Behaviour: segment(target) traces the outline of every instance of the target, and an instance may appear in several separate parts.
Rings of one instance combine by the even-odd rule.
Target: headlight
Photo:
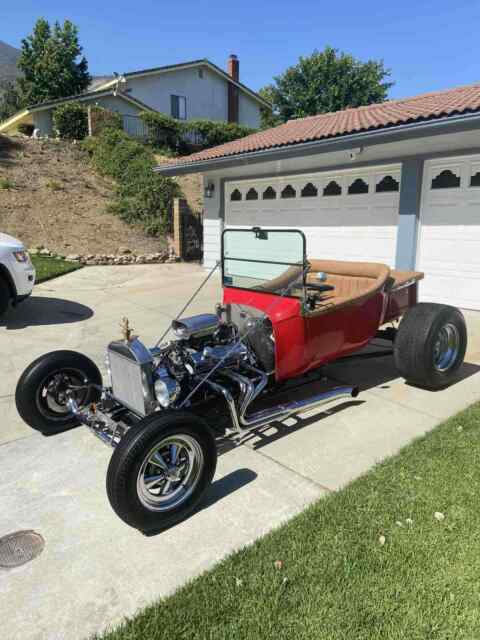
[[[160,405],[165,408],[175,401],[180,392],[180,386],[177,381],[170,377],[162,377],[156,379],[154,385],[155,396]]]
[[[27,252],[25,251],[14,251],[13,254],[17,262],[21,263],[25,263],[29,261],[29,257]]]

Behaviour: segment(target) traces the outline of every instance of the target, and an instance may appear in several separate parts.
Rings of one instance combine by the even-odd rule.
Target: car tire
[[[18,412],[22,418],[30,427],[47,435],[59,433],[80,424],[78,418],[68,410],[64,393],[70,384],[77,386],[87,383],[102,386],[102,377],[95,363],[83,354],[72,351],[62,350],[48,353],[39,357],[26,368],[18,381],[15,394],[15,401]],[[84,390],[75,392],[75,398],[79,406],[86,406],[100,398],[100,390],[94,387],[89,387]]]
[[[464,316],[457,308],[445,305],[430,303],[420,303],[408,309],[401,322],[394,342],[394,356],[396,367],[400,373],[409,383],[433,390],[444,388],[452,382],[463,362],[467,345],[467,331]]]
[[[180,410],[163,413],[156,413],[147,417],[130,429],[115,449],[109,464],[106,481],[108,499],[115,513],[127,524],[144,532],[159,532],[176,524],[190,515],[200,503],[212,480],[216,469],[217,451],[214,437],[207,423],[195,415]],[[170,474],[175,474],[175,480],[167,479],[166,466]],[[158,460],[167,463],[165,467],[158,465]],[[174,459],[173,446],[177,447],[177,454]]]
[[[12,301],[12,293],[10,285],[4,277],[0,276],[0,317],[4,315],[9,308]]]

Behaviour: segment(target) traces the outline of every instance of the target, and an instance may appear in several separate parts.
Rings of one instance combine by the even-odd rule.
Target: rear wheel
[[[408,310],[400,324],[394,346],[394,357],[397,368],[403,377],[409,382],[430,389],[438,389],[446,386],[452,382],[464,360],[467,344],[467,332],[464,317],[460,310],[450,306],[431,303],[421,303]]]
[[[130,429],[115,449],[108,468],[106,484],[109,501],[116,514],[127,524],[143,531],[161,531],[186,518],[198,505],[208,488],[215,472],[217,457],[215,440],[207,424],[201,419],[191,414],[181,411],[151,415]]]
[[[86,356],[78,352],[62,350],[48,353],[38,358],[28,366],[18,381],[15,396],[16,406],[20,415],[29,426],[47,435],[58,433],[72,427],[78,426],[79,422],[75,415],[70,412],[67,402],[70,393],[80,407],[84,407],[100,398],[100,391],[96,388],[89,385],[102,386],[102,377],[96,365]]]

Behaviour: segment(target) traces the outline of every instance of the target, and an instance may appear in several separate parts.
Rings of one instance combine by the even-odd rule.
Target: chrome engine
[[[174,320],[171,327],[176,339],[149,349],[136,337],[110,343],[107,352],[107,366],[110,382],[103,390],[101,402],[86,410],[80,410],[72,397],[69,401],[70,410],[103,441],[115,446],[131,426],[149,414],[166,409],[188,409],[213,397],[222,397],[230,414],[234,432],[239,433],[320,405],[337,397],[356,395],[356,390],[350,387],[343,387],[317,395],[305,401],[294,401],[265,410],[249,413],[249,406],[266,388],[275,370],[275,345],[271,322],[265,314],[244,305],[217,305],[217,314],[206,314]]]

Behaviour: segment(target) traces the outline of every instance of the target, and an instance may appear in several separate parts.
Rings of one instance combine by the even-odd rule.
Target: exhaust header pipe
[[[358,387],[342,386],[333,389],[310,397],[302,400],[295,400],[291,402],[278,405],[275,407],[258,411],[248,416],[243,413],[239,414],[233,397],[229,390],[219,383],[208,380],[207,382],[217,393],[221,393],[225,399],[227,403],[235,430],[239,434],[247,430],[264,426],[275,420],[285,419],[293,415],[317,408],[341,398],[356,398],[359,393]],[[228,376],[237,381],[241,385],[248,385],[249,379],[236,373]]]

